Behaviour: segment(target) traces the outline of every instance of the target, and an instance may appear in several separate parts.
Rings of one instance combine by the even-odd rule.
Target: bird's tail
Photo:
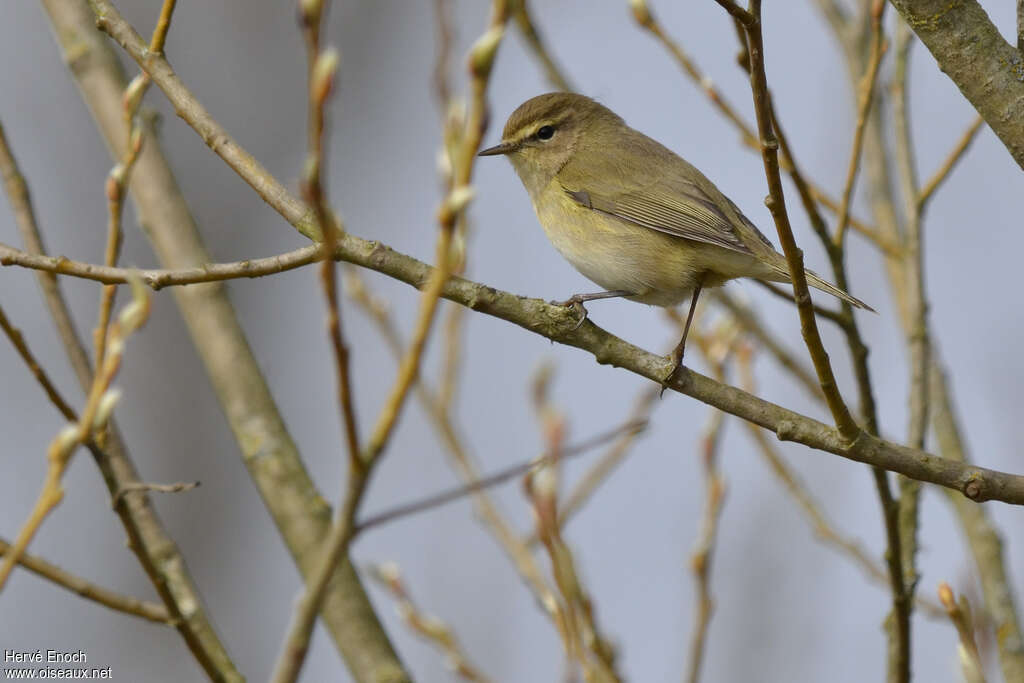
[[[805,275],[808,285],[814,288],[827,293],[849,303],[855,307],[877,313],[874,309],[862,301],[852,296],[843,290],[825,280],[809,269],[805,269]],[[771,263],[765,263],[772,274],[767,279],[779,282],[790,283],[789,269],[782,254],[776,254],[777,258],[773,259]]]
[[[862,301],[852,296],[843,290],[825,280],[812,271],[804,270],[808,285],[845,301],[855,307],[878,313],[874,309]],[[787,280],[789,279],[787,274]]]

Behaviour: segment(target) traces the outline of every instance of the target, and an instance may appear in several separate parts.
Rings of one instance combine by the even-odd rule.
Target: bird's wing
[[[654,157],[663,157],[666,163],[653,166],[663,173],[653,178],[648,169],[624,172],[606,155],[591,155],[590,161],[600,165],[600,174],[570,161],[558,175],[558,180],[566,193],[581,206],[608,214],[644,227],[678,237],[710,244],[744,254],[774,250],[769,240],[741,213],[737,207],[694,167],[646,136],[634,134],[639,139],[644,153]]]

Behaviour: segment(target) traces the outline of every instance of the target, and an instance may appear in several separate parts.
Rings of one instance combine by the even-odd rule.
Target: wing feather
[[[620,136],[623,145],[631,148],[635,155],[643,155],[662,162],[639,168],[626,168],[603,148],[589,149],[586,166],[575,159],[567,163],[557,176],[563,190],[580,205],[673,236],[714,245],[739,253],[750,254],[765,247],[774,252],[770,241],[740,212],[738,208],[695,168],[663,146],[635,131],[629,129]],[[762,244],[751,244],[752,239]]]

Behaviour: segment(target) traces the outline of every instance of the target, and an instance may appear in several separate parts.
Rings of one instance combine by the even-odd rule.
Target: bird
[[[690,305],[681,340],[670,355],[672,363],[663,383],[668,381],[682,364],[686,341],[700,292],[739,277],[788,284],[790,276],[786,259],[729,198],[699,170],[659,142],[628,126],[622,117],[590,97],[577,93],[551,92],[526,100],[508,117],[499,144],[479,151],[478,156],[506,156],[527,191],[542,229],[557,251],[584,276],[602,288],[600,292],[577,294],[555,304],[579,309],[579,326],[588,317],[584,302],[615,297],[662,307],[674,307],[689,299]],[[807,284],[862,309],[875,309],[806,269]]]

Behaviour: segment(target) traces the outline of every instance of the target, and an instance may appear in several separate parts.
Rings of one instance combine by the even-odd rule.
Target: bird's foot
[[[586,320],[588,316],[588,312],[583,303],[586,299],[581,295],[574,295],[568,299],[563,301],[552,301],[551,304],[571,309],[577,313],[578,321],[572,331],[578,330]]]
[[[662,379],[660,383],[661,385],[661,390],[659,394],[659,398],[663,397],[664,392],[668,387],[671,380],[676,373],[682,366],[683,355],[678,348],[672,353],[668,357],[671,362],[670,369]]]

